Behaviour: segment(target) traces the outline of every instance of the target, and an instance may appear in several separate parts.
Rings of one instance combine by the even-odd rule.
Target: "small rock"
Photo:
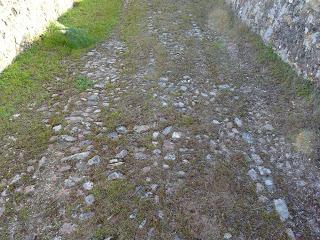
[[[265,188],[264,187],[261,183],[257,183],[256,186],[256,192],[259,193],[263,192]]]
[[[138,211],[138,209],[134,209],[133,211],[129,216],[130,219],[135,219],[137,215]]]
[[[161,150],[159,149],[155,149],[154,151],[153,149],[153,154],[158,155],[162,154],[161,153]]]
[[[85,197],[85,201],[87,205],[92,205],[94,203],[95,199],[93,194],[91,194]]]
[[[67,135],[63,135],[60,137],[61,141],[71,142],[75,142],[77,139],[75,137]]]
[[[279,215],[280,218],[282,222],[286,221],[289,217],[289,213],[286,203],[283,199],[275,199],[274,201],[275,209]]]
[[[13,117],[15,119],[19,118],[20,116],[20,114],[14,114]]]
[[[166,164],[163,164],[163,168],[166,170],[170,168],[170,166]]]
[[[232,237],[233,236],[229,233],[225,233],[224,235],[224,239],[231,239]]]
[[[169,126],[165,128],[162,132],[162,134],[166,136],[167,135],[171,132],[172,128],[172,126]]]
[[[112,159],[108,162],[111,164],[118,163],[120,161],[117,159]]]
[[[145,167],[142,169],[143,174],[144,173],[145,174],[151,171],[151,167],[149,166]]]
[[[220,123],[220,122],[216,120],[212,120],[212,123],[216,125],[219,125]]]
[[[270,124],[266,124],[266,126],[265,124],[263,128],[268,131],[270,131],[274,130],[273,126]]]
[[[69,160],[80,161],[85,160],[90,154],[90,152],[88,151],[80,153],[79,153],[66,157],[60,160],[63,161],[71,161]]]
[[[92,190],[93,188],[93,182],[89,181],[83,184],[83,188],[88,191]]]
[[[173,132],[172,137],[172,139],[180,139],[182,137],[182,133],[180,132]]]
[[[71,169],[71,166],[69,165],[65,165],[61,166],[58,170],[60,172],[65,172]]]
[[[186,175],[187,174],[183,171],[179,171],[178,170],[177,175],[179,178],[184,178]]]
[[[296,240],[295,235],[292,229],[291,228],[287,228],[286,231],[286,232],[288,236],[291,240]]]
[[[25,187],[25,192],[26,194],[30,194],[34,192],[35,188],[35,186],[34,185],[30,185],[30,186]]]
[[[165,155],[164,160],[168,161],[172,161],[176,160],[176,157],[174,153],[169,153]]]
[[[122,151],[118,153],[115,157],[121,159],[125,158],[128,154],[128,151],[126,150],[122,150]]]
[[[125,178],[123,174],[119,172],[114,172],[108,175],[108,180],[110,181],[114,180],[123,179]]]
[[[86,220],[87,220],[93,217],[94,215],[94,213],[92,212],[86,212],[84,213],[80,213],[79,215],[79,219],[83,221]]]
[[[136,126],[132,129],[136,132],[139,133],[141,133],[149,131],[150,127],[151,126],[145,125],[139,125],[141,126]]]
[[[157,214],[159,218],[159,219],[163,220],[164,218],[164,212],[162,210],[158,210]]]
[[[178,102],[178,106],[181,108],[182,108],[186,105],[182,102]]]
[[[14,176],[10,183],[10,184],[14,184],[18,182],[19,180],[20,182],[21,176],[22,175],[18,174]]]
[[[254,153],[251,154],[251,159],[254,160],[257,165],[261,165],[263,162],[260,156]]]
[[[89,160],[87,164],[90,166],[99,164],[101,160],[100,158],[101,157],[97,155],[95,156]]]
[[[62,128],[62,126],[61,125],[57,125],[52,128],[54,132],[59,132]]]
[[[34,171],[34,167],[32,166],[28,166],[27,168],[27,172],[30,173]]]
[[[187,87],[186,86],[182,86],[179,88],[183,91],[186,91],[187,89]]]
[[[42,157],[40,161],[39,162],[38,167],[40,168],[46,163],[47,159],[46,157]]]
[[[73,233],[76,229],[76,225],[69,223],[64,223],[61,228],[60,231],[62,234],[66,234],[67,235]]]
[[[228,122],[226,126],[227,126],[228,129],[232,129],[233,127],[233,123],[232,122]]]
[[[258,201],[262,203],[266,203],[270,200],[268,198],[262,195],[258,197]]]
[[[158,132],[154,132],[152,136],[153,140],[156,140],[158,137],[160,133]]]
[[[146,160],[148,157],[148,155],[142,152],[135,152],[134,154],[134,158],[137,160]]]
[[[272,179],[265,179],[264,182],[268,190],[271,191],[273,190],[273,183]]]
[[[138,228],[141,229],[143,229],[147,221],[145,218],[140,224]]]
[[[246,132],[242,134],[242,136],[243,140],[249,144],[252,144],[253,143],[253,139],[251,134]]]
[[[121,134],[125,134],[129,131],[125,128],[127,127],[121,126],[120,126],[116,128],[116,131]]]
[[[242,121],[240,118],[235,118],[234,121],[235,124],[240,128],[243,126]]]
[[[108,138],[114,141],[118,139],[119,139],[118,133],[116,132],[112,132],[107,134]]]
[[[66,187],[72,187],[76,185],[76,183],[80,182],[82,179],[82,178],[70,176],[69,177],[68,179],[65,179],[64,184]]]
[[[258,166],[258,169],[260,173],[260,175],[265,176],[266,175],[267,176],[271,174],[271,170],[267,168],[260,166]]]
[[[256,171],[254,169],[250,169],[248,172],[248,174],[253,181],[256,181],[258,177]]]
[[[158,184],[151,184],[150,187],[153,192],[158,191],[156,190],[160,187],[159,186]]]
[[[170,151],[174,150],[175,146],[176,145],[172,142],[168,140],[164,140],[163,145],[163,150],[166,151]]]

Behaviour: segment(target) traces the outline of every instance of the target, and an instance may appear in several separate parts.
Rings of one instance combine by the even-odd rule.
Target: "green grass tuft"
[[[92,80],[82,76],[79,76],[75,81],[74,83],[76,88],[79,90],[83,91],[93,86],[93,82]]]
[[[52,30],[52,44],[55,45],[60,45],[64,47],[66,47],[72,50],[86,48],[90,46],[94,41],[89,35],[87,30],[72,27],[61,29],[53,27]]]

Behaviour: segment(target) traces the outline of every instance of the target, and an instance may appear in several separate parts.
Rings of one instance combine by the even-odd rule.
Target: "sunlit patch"
[[[295,141],[294,145],[297,151],[299,151],[306,154],[311,154],[313,151],[313,147],[315,139],[315,135],[312,131],[308,130],[303,130],[295,137]]]
[[[209,29],[213,30],[222,31],[222,32],[226,30],[228,28],[231,21],[229,13],[224,9],[218,7],[218,8],[213,9],[208,15],[208,25]]]

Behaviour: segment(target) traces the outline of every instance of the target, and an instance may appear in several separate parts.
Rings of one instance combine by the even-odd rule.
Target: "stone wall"
[[[51,21],[55,20],[63,13],[73,6],[73,0],[0,0],[0,72],[13,61],[12,60],[24,49],[24,47],[35,39],[42,33],[43,33]]]
[[[295,68],[297,72],[305,77],[317,82],[317,85],[320,86],[320,0],[225,0],[232,8],[238,17],[253,29],[257,33],[261,36],[264,42],[271,45],[283,60]]]

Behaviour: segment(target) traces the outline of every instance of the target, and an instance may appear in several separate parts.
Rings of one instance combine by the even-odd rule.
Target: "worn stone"
[[[123,174],[119,172],[114,172],[110,174],[109,174],[107,178],[108,178],[109,181],[123,179],[125,178]]]
[[[101,161],[100,156],[97,155],[95,156],[89,160],[87,164],[90,166],[94,165],[98,165],[100,162]]]
[[[150,127],[151,126],[145,125],[139,125],[141,126],[136,126],[132,129],[137,133],[143,133],[149,131]]]
[[[90,152],[88,151],[86,152],[78,153],[64,158],[60,160],[63,162],[66,161],[78,161],[85,160],[90,154]]]
[[[277,212],[281,220],[282,221],[286,221],[289,217],[289,213],[288,208],[285,201],[282,199],[275,199],[274,202],[275,209]]]

